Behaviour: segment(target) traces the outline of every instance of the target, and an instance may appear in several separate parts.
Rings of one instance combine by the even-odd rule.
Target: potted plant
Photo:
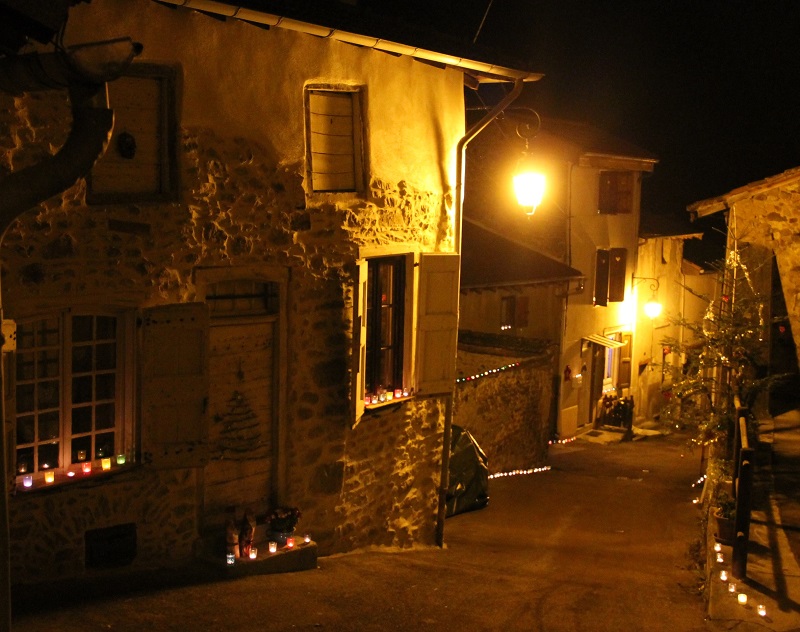
[[[735,542],[735,528],[736,500],[725,491],[721,489],[716,496],[713,513],[717,526],[717,532],[715,535],[715,539],[722,544],[731,545]]]
[[[297,507],[290,507],[282,506],[274,509],[270,512],[267,518],[269,537],[271,541],[275,541],[281,546],[286,544],[286,538],[294,532],[298,521],[302,514]]]

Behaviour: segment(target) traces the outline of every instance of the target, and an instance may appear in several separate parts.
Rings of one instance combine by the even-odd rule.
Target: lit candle
[[[273,541],[270,541],[268,547],[269,545],[269,552],[272,553],[276,553],[277,551],[277,542]]]
[[[73,470],[70,470],[66,472],[68,477],[73,477],[75,476],[75,472]]]
[[[110,470],[111,468],[111,459],[109,458],[103,458],[101,461],[103,471],[104,470]]]
[[[86,459],[86,451],[84,450],[78,450],[77,455],[78,461],[85,461]]]
[[[403,392],[402,389],[398,389],[400,388],[394,390],[394,396],[395,398],[399,398],[403,396]]]
[[[249,555],[250,559],[256,559],[257,557],[257,548],[255,547],[251,547],[250,553]]]
[[[234,565],[235,563],[235,556],[233,553],[230,553],[226,554],[226,561],[227,565]]]
[[[293,548],[295,544],[295,540],[293,536],[288,536],[286,539],[286,544],[287,548]]]
[[[18,464],[18,472],[19,474],[23,474],[27,472],[27,463],[23,462]]]
[[[25,475],[23,479],[23,483],[24,487],[28,488],[32,487],[33,483],[33,479],[31,475]]]
[[[738,601],[739,604],[744,605],[747,603],[748,598],[746,594],[744,593],[739,593],[737,597]]]
[[[92,466],[91,462],[86,461],[82,463],[82,470],[84,474],[90,474],[92,470]]]
[[[118,454],[116,458],[116,461],[118,465],[124,465],[126,462],[126,456],[123,454]]]
[[[720,572],[720,578],[723,582],[727,581],[728,577],[727,571],[723,570],[721,571]]]
[[[757,607],[757,611],[760,616],[765,617],[766,615],[766,609],[764,605],[760,603]]]
[[[310,543],[311,541],[311,537],[309,533],[306,533],[304,536],[304,542],[306,543]]]
[[[722,563],[724,562],[724,558],[722,553],[717,553],[716,558],[717,563]]]
[[[720,543],[715,543],[714,546],[714,551],[716,552],[720,552],[722,547]]]
[[[392,401],[393,399],[393,393],[392,391],[388,391],[386,394],[386,401]]]
[[[50,470],[47,470],[44,475],[45,483],[50,484],[54,482],[54,471]]]
[[[728,591],[731,593],[736,593],[736,585],[734,582],[730,582],[728,586]]]
[[[403,392],[403,396],[406,397],[410,394],[409,393],[408,389],[404,388],[402,394]]]

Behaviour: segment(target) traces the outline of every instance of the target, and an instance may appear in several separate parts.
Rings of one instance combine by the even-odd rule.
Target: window
[[[311,191],[319,192],[354,192],[362,187],[362,150],[361,145],[359,92],[350,90],[335,90],[309,89],[306,93],[306,105],[308,114],[307,165]]]
[[[624,214],[631,213],[633,209],[633,203],[634,173],[627,171],[600,171],[598,212],[602,214]]]
[[[114,111],[115,122],[107,151],[95,164],[88,179],[87,202],[91,204],[172,200],[177,196],[177,155],[176,151],[177,131],[175,100],[176,72],[172,68],[150,64],[134,64],[127,70],[126,75],[108,83],[109,104]]]
[[[278,313],[279,301],[279,291],[278,284],[274,282],[266,282],[243,279],[216,282],[209,285],[207,291],[205,299],[208,304],[210,316],[274,315]]]
[[[65,478],[71,470],[74,475],[78,467],[121,455],[130,455],[130,429],[124,422],[129,419],[128,402],[123,376],[125,372],[123,339],[127,319],[116,315],[87,314],[77,315],[60,314],[49,317],[18,323],[15,380],[16,472],[27,487],[31,480],[23,480],[28,476],[40,482],[50,470]]]
[[[367,335],[366,348],[366,392],[379,397],[386,392],[403,388],[404,301],[405,297],[405,257],[392,257],[369,260],[368,270],[366,310]]]
[[[528,325],[528,297],[524,296],[506,296],[501,298],[500,313],[500,327],[501,331],[509,331],[516,328],[525,327]]]
[[[426,396],[452,392],[455,384],[455,362],[457,339],[457,322],[460,256],[448,253],[424,253],[361,259],[358,263],[358,277],[354,291],[352,400],[354,405],[354,425],[359,422],[365,409],[392,400],[397,392],[402,397],[413,394]],[[377,391],[382,387],[385,392],[383,401]]]
[[[594,305],[604,306],[611,302],[619,302],[624,301],[627,270],[627,250],[623,248],[614,248],[610,249],[598,249],[596,255],[594,299]]]

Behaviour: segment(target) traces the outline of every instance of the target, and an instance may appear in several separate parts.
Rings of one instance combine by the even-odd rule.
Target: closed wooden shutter
[[[142,314],[141,395],[142,415],[142,459],[158,467],[170,468],[202,466],[208,458],[206,407],[208,390],[207,350],[208,346],[208,310],[205,303],[188,303],[177,305],[167,305],[144,310]]]
[[[417,345],[416,355],[417,392],[426,395],[452,392],[455,381],[455,368],[457,343],[460,256],[456,254],[421,254],[420,259],[420,278],[418,302]]]
[[[356,283],[354,288],[353,323],[353,371],[352,396],[354,411],[354,422],[353,426],[357,425],[363,415],[365,408],[366,353],[367,331],[367,318],[366,311],[367,293],[368,263],[365,259],[357,262],[358,267]]]
[[[608,301],[609,265],[609,250],[598,249],[596,253],[594,295],[593,299],[594,305],[606,306]]]
[[[624,301],[625,295],[626,273],[627,250],[623,248],[612,248],[609,252],[609,269],[608,292],[608,302],[619,302]]]
[[[309,128],[310,134],[309,143],[311,182],[313,191],[356,191],[359,184],[359,164],[358,121],[356,104],[357,92],[312,91],[308,92]]]

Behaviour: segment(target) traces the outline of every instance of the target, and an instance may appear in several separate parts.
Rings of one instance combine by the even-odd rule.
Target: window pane
[[[72,348],[72,371],[75,373],[83,373],[92,371],[92,347],[87,345],[78,346]]]
[[[105,343],[96,345],[96,370],[107,370],[116,368],[116,343]]]
[[[18,413],[30,412],[34,410],[34,398],[35,388],[34,384],[23,384],[16,387],[16,409]]]
[[[26,415],[24,416],[18,415],[16,421],[16,441],[18,445],[33,443],[35,440],[35,417],[32,415]]]
[[[59,381],[55,380],[50,380],[45,382],[39,382],[37,389],[37,405],[39,409],[54,408],[58,408],[60,402],[59,397],[60,388],[59,387]]]
[[[379,384],[385,388],[389,389],[394,387],[393,363],[394,357],[393,353],[391,349],[386,349],[381,354],[381,363]]]
[[[89,406],[82,406],[84,407],[73,408],[71,412],[72,420],[72,434],[79,434],[91,432],[92,428],[92,408]]]
[[[113,429],[115,422],[115,406],[113,402],[108,404],[101,404],[96,407],[95,412],[95,424],[97,430]]]
[[[28,349],[33,347],[35,343],[35,331],[33,323],[18,323],[17,328],[17,349]]]
[[[85,342],[93,339],[93,316],[85,316],[73,316],[72,321],[72,342]]]
[[[93,380],[91,376],[85,376],[81,377],[73,378],[72,383],[72,400],[73,404],[87,403],[92,401],[92,384]]]
[[[40,445],[38,449],[38,468],[39,470],[56,468],[59,467],[59,443],[55,443]]]
[[[116,323],[117,319],[115,317],[105,316],[96,316],[96,340],[111,340],[116,338]]]
[[[53,318],[39,321],[38,332],[37,330],[38,337],[37,346],[57,346],[60,342],[60,335],[59,318]]]
[[[39,353],[37,367],[37,378],[57,377],[60,373],[59,366],[59,350],[47,350]]]
[[[34,449],[32,448],[25,448],[17,450],[16,472],[19,474],[32,473],[34,470]]]
[[[104,400],[113,398],[115,394],[115,380],[116,376],[113,374],[101,374],[96,376],[96,400]]]
[[[381,310],[381,346],[385,347],[393,344],[393,310],[389,307],[383,307]]]
[[[95,458],[111,457],[115,454],[114,441],[114,432],[109,432],[96,435],[96,447]]]
[[[49,413],[44,413],[39,416],[39,441],[46,441],[59,438],[60,434],[59,427],[60,417],[58,412],[47,412]]]
[[[86,436],[84,437],[76,438],[71,441],[71,462],[74,463],[90,460],[92,455],[92,445],[91,436]]]
[[[35,370],[34,353],[30,352],[20,352],[18,347],[18,350],[16,360],[16,374],[17,380],[29,380],[35,378]]]

